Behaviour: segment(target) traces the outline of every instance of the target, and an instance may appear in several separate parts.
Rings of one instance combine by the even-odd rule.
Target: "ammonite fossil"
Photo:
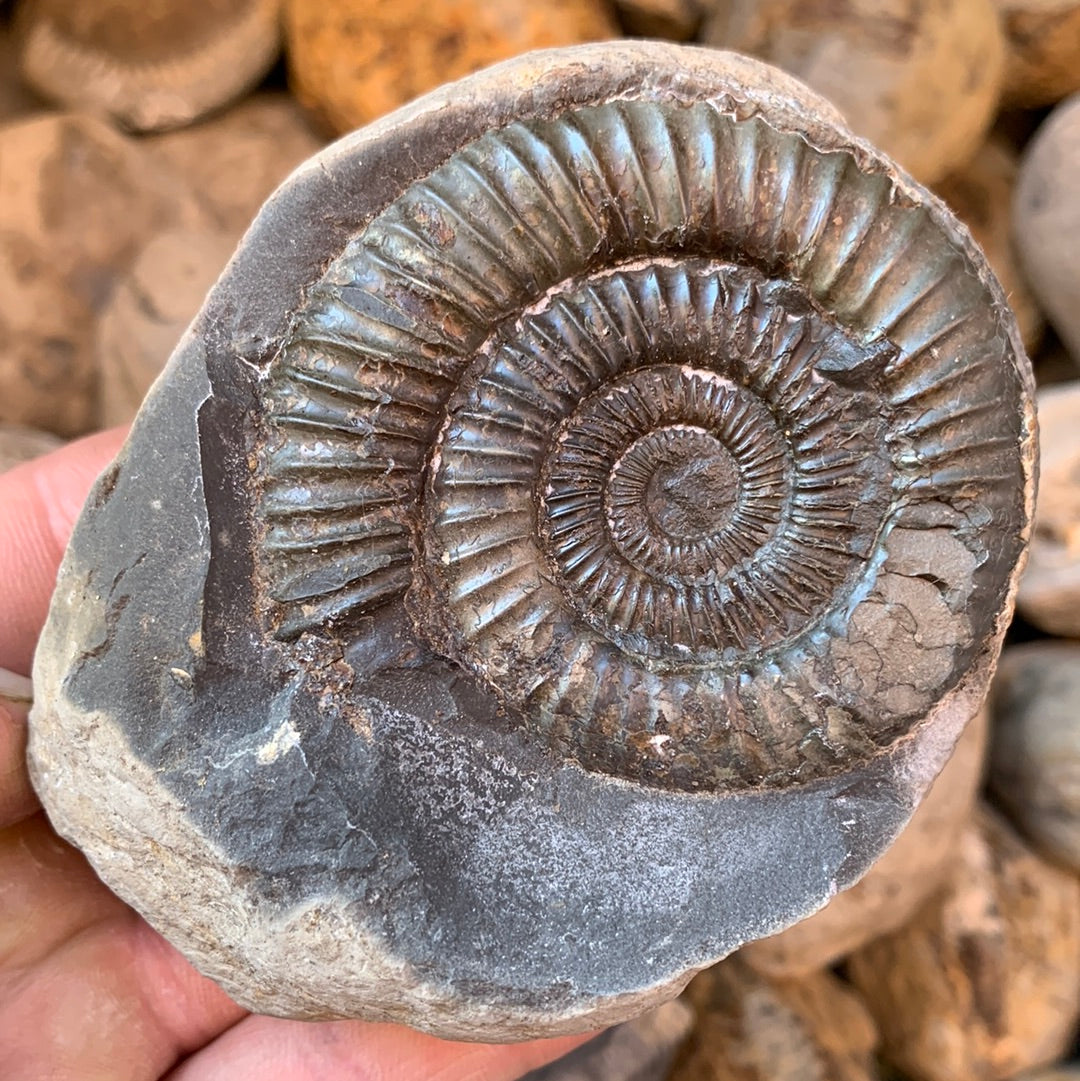
[[[785,76],[734,55],[627,42],[533,55],[468,78],[333,146],[295,174],[266,205],[143,409],[124,454],[99,484],[73,539],[38,659],[31,755],[36,783],[57,826],[85,849],[106,880],[244,1004],[283,1015],[402,1018],[441,1035],[500,1039],[577,1029],[622,1017],[675,992],[695,969],[810,912],[862,873],[900,829],[978,704],[1001,641],[1030,519],[1033,465],[1032,381],[1013,320],[982,256],[940,203],[841,127],[831,108]]]

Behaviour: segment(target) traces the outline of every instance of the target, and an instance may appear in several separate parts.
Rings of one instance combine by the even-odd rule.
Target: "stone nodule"
[[[811,913],[864,872],[902,828],[981,701],[1008,619],[1031,516],[1035,451],[1031,373],[1003,293],[978,250],[940,202],[844,128],[830,106],[781,72],[732,54],[629,41],[532,54],[462,80],[333,145],[295,173],[266,204],[141,410],[126,448],[93,490],[66,557],[36,661],[30,755],[33,778],[57,829],[84,849],[105,881],[247,1008],[282,1016],[393,1019],[448,1037],[502,1041],[581,1030],[623,1019],[676,994],[694,971]]]

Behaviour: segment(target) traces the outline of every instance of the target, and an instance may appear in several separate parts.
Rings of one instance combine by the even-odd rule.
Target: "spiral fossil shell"
[[[965,673],[999,615],[993,603],[1019,554],[1020,538],[996,538],[986,527],[1024,516],[1025,486],[1023,390],[1013,339],[987,311],[986,288],[934,202],[915,203],[880,162],[858,148],[827,148],[730,100],[668,100],[612,100],[504,125],[469,142],[374,215],[312,285],[264,385],[268,435],[260,466],[264,616],[282,642],[326,634],[348,643],[393,608],[407,614],[423,647],[455,663],[519,730],[587,769],[676,790],[742,788],[813,780],[864,760],[901,738]],[[911,571],[922,549],[936,565]]]

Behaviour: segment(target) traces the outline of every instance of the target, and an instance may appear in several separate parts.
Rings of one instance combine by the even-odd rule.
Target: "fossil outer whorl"
[[[737,117],[733,103],[620,100],[502,127],[469,143],[374,216],[313,286],[268,380],[263,549],[268,616],[280,638],[329,633],[348,640],[357,621],[404,604],[423,643],[463,667],[520,726],[586,767],[661,787],[718,789],[808,781],[862,760],[905,734],[966,671],[999,612],[988,604],[1020,554],[1019,535],[1002,546],[984,527],[1024,513],[1024,414],[1000,408],[1024,395],[1008,337],[985,312],[985,289],[933,206],[912,204],[878,162],[823,147],[760,116]],[[947,555],[941,576],[900,582],[893,564],[924,535]]]
[[[981,701],[1005,629],[1034,490],[1032,381],[1006,301],[975,245],[942,205],[841,127],[828,105],[782,74],[735,55],[623,41],[524,57],[447,88],[325,150],[288,180],[262,210],[140,411],[126,448],[95,490],[73,536],[35,663],[29,758],[36,786],[57,830],[81,846],[105,881],[245,1007],[281,1015],[401,1020],[447,1037],[502,1040],[597,1028],[676,994],[693,971],[810,913],[864,872],[898,833]]]

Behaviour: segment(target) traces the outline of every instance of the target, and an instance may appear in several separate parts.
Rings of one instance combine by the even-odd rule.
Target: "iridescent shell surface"
[[[451,661],[498,718],[587,769],[662,788],[719,790],[807,782],[862,762],[900,739],[959,681],[994,628],[1022,540],[993,528],[1025,516],[1023,381],[1013,340],[989,303],[985,285],[932,199],[916,203],[884,165],[856,149],[830,149],[723,100],[615,100],[499,127],[466,144],[377,213],[312,284],[264,384],[266,435],[260,462],[262,612],[273,634],[287,643],[329,637],[367,674],[401,665],[400,626],[414,628],[409,646]]]

